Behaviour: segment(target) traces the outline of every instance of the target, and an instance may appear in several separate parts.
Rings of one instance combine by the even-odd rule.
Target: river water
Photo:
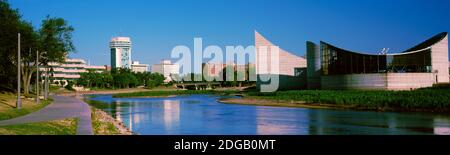
[[[134,132],[143,135],[407,135],[450,134],[450,115],[427,113],[407,113],[340,110],[293,108],[227,104],[216,102],[221,96],[201,95],[180,96],[171,98],[114,98],[110,95],[98,95],[90,98],[90,100],[103,102],[105,106],[101,106],[101,109],[109,113],[116,119],[124,122],[125,125]]]

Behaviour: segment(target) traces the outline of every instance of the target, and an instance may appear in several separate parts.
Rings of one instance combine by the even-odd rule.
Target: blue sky
[[[254,30],[258,31],[278,46],[299,56],[304,56],[306,51],[305,42],[310,41],[318,42],[322,40],[346,49],[371,53],[376,53],[385,47],[391,48],[390,52],[400,52],[429,38],[438,33],[450,30],[450,1],[446,0],[126,0],[8,0],[13,8],[19,9],[25,20],[30,21],[38,28],[42,20],[46,15],[65,18],[75,29],[73,40],[77,50],[71,57],[89,59],[92,65],[110,65],[108,42],[112,36],[128,36],[132,38],[133,44],[133,60],[138,60],[142,63],[155,64],[162,59],[169,58],[172,48],[178,45],[186,45],[193,48],[193,37],[203,37],[203,46],[212,45],[239,45],[248,46],[254,43]]]

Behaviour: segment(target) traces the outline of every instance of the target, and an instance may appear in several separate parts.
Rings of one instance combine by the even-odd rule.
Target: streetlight
[[[21,89],[21,77],[20,73],[21,69],[20,70],[21,65],[20,56],[20,41],[21,35],[22,34],[18,33],[18,52],[17,67],[18,65],[17,70],[17,98],[16,107],[17,109],[21,109],[21,105],[22,105],[21,101],[21,97],[20,93]]]
[[[37,49],[36,54],[36,69],[37,67],[36,73],[37,71],[36,76],[36,103],[40,103],[39,94],[39,52]]]

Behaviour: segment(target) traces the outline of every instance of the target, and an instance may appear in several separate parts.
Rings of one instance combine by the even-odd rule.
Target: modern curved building
[[[403,52],[392,54],[381,54],[377,55],[360,53],[339,48],[325,42],[320,42],[319,46],[311,42],[307,42],[307,53],[308,63],[307,82],[308,88],[315,89],[372,89],[395,90],[408,90],[426,87],[430,87],[434,84],[449,82],[448,51],[448,34],[445,32],[437,35],[414,47]]]
[[[305,58],[297,56],[293,54],[282,49],[279,49],[277,54],[278,58],[275,58],[273,53],[275,53],[271,47],[275,47],[275,45],[264,37],[259,33],[255,31],[256,64],[257,84],[258,89],[263,85],[270,85],[267,83],[273,82],[273,80],[266,81],[261,79],[278,79],[279,83],[278,86],[278,90],[299,89],[306,88],[306,67],[307,63]],[[276,64],[275,59],[278,59],[277,66],[272,64]]]

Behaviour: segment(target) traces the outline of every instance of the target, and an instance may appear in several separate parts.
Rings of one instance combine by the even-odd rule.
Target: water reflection
[[[434,119],[434,127],[435,125],[433,132],[434,130],[434,134],[439,135],[450,135],[450,128],[449,123],[450,123],[449,119],[437,117],[437,118]]]
[[[115,99],[108,95],[92,97],[92,100],[100,101],[108,104],[102,109],[113,115],[116,119],[121,121],[134,132],[145,135],[243,135],[334,135],[423,135],[427,134],[450,135],[450,116],[446,115],[414,113],[372,112],[344,110],[309,109],[295,108],[251,106],[227,104],[222,104],[217,102],[218,96],[197,95],[177,97],[168,99],[164,98]]]
[[[307,130],[309,126],[309,115],[308,111],[294,113],[290,112],[284,112],[283,113],[284,109],[273,109],[270,107],[264,107],[258,106],[260,107],[256,107],[256,134],[261,135],[296,135],[294,134],[308,135],[309,131]]]
[[[168,130],[173,130],[179,126],[180,114],[180,101],[178,100],[164,100],[163,103],[163,117],[165,128]],[[158,117],[157,115],[156,119]]]

